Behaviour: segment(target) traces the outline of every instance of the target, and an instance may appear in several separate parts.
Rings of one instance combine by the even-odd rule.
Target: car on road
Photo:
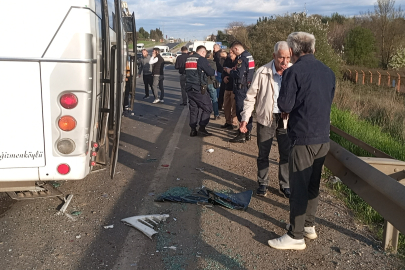
[[[164,60],[164,62],[168,62],[174,64],[175,64],[176,60],[176,55],[172,53],[168,52],[164,52],[166,53],[162,53],[161,55]]]
[[[181,51],[177,51],[179,52],[176,52],[176,57],[177,57],[183,53]]]

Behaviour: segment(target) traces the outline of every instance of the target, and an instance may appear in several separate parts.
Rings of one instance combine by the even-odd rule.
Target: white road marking
[[[188,115],[188,107],[185,106],[174,129],[172,136],[165,150],[158,168],[151,182],[149,190],[155,190],[158,184],[165,181],[169,172],[180,137]],[[135,229],[131,229],[126,237],[125,242],[116,263],[113,268],[116,270],[129,269],[133,270],[138,268],[139,263],[143,247],[138,244],[145,240],[145,236],[140,232]],[[146,207],[144,206],[137,210],[138,214],[141,215],[145,214]],[[168,164],[168,168],[160,166]],[[144,199],[144,205],[149,205],[148,204]],[[149,199],[153,201],[153,197]],[[151,241],[148,238],[147,241]]]

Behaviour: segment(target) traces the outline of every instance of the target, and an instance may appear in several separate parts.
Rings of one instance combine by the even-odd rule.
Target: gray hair
[[[295,56],[299,56],[303,54],[313,54],[315,51],[315,38],[312,34],[304,32],[293,32],[288,36],[287,40],[288,46],[292,49],[293,53]]]
[[[285,41],[280,41],[276,43],[274,47],[274,52],[275,54],[278,53],[279,50],[289,50],[289,47],[287,42]]]

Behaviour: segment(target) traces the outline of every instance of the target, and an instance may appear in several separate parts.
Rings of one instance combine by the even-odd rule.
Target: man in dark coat
[[[207,84],[207,76],[215,76],[215,70],[211,68],[206,58],[205,57],[207,53],[205,46],[198,46],[195,53],[187,58],[185,66],[186,76],[186,89],[189,100],[190,120],[190,124],[191,129],[190,136],[193,137],[198,135],[207,136],[212,135],[205,128],[208,123],[212,109],[211,99],[208,93]],[[199,124],[199,128],[197,132],[197,124]]]
[[[291,145],[289,157],[290,205],[290,222],[287,226],[288,233],[276,239],[269,240],[268,244],[272,247],[278,249],[289,249],[302,250],[306,248],[304,237],[310,239],[317,238],[315,227],[315,217],[319,199],[319,190],[322,168],[330,146],[330,118],[331,106],[335,91],[335,76],[332,70],[314,57],[315,49],[315,37],[311,34],[303,32],[295,32],[288,35],[287,42],[290,48],[291,60],[295,64],[283,72],[283,78],[277,104],[282,113],[289,113],[288,130],[288,135],[291,141]]]

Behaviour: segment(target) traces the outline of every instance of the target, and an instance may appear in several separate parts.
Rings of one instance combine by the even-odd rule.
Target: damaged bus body
[[[134,13],[129,19],[122,13],[122,4],[120,0],[87,0],[65,1],[40,0],[34,1],[22,0],[18,2],[19,10],[19,18],[14,17],[15,2],[7,1],[1,4],[0,19],[2,41],[0,45],[0,91],[3,97],[0,101],[0,121],[2,129],[0,135],[0,191],[35,190],[35,183],[56,180],[79,180],[84,178],[97,166],[110,166],[110,174],[113,178],[117,161],[123,104],[123,93],[127,82],[134,97],[136,70],[132,68],[136,62],[136,53],[131,52],[132,57],[128,57],[126,37],[129,27],[133,36],[133,44],[136,44]],[[126,74],[129,66],[131,75]]]

